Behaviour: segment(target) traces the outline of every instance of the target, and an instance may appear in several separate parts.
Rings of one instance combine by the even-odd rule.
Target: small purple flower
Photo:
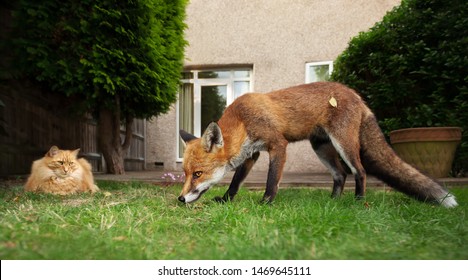
[[[179,182],[183,182],[185,177],[185,175],[184,174],[180,175],[176,175],[172,173],[168,172],[170,173],[164,173],[164,175],[160,178],[166,180],[166,182],[175,183]]]

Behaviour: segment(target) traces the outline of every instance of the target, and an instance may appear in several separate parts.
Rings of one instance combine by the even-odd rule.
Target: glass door
[[[227,104],[227,85],[202,85],[201,88],[200,117],[200,127],[201,131],[200,135],[202,135],[207,126],[213,121],[218,121],[222,115]]]

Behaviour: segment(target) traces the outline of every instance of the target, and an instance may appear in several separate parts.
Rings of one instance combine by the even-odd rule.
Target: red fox
[[[178,200],[185,203],[194,202],[213,185],[221,180],[228,170],[235,170],[232,182],[223,197],[215,198],[220,201],[232,200],[262,151],[269,152],[269,168],[263,202],[272,202],[276,195],[286,158],[286,148],[289,142],[309,140],[318,157],[329,170],[333,178],[332,197],[338,197],[342,194],[346,177],[346,173],[339,159],[340,156],[351,170],[355,179],[355,198],[365,197],[366,173],[372,174],[397,190],[422,201],[432,201],[447,207],[457,207],[456,198],[440,185],[399,158],[387,143],[374,115],[355,91],[341,84],[333,82],[318,82],[288,88],[264,94],[253,93],[242,95],[226,108],[219,121],[210,123],[200,139],[182,130],[179,134],[186,144],[183,165],[186,178],[183,188]]]

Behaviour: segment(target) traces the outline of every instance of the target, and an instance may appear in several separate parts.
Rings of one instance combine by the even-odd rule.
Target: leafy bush
[[[467,73],[468,59],[468,6],[464,0],[403,0],[400,6],[396,7],[367,32],[363,32],[351,40],[348,47],[336,60],[331,79],[344,83],[357,90],[364,98],[376,114],[385,133],[400,128],[431,126],[460,126],[464,130],[463,139],[455,160],[454,171],[458,173],[468,170],[468,77]]]

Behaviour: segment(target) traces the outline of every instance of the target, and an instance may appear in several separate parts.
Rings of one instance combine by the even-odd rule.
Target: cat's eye
[[[62,165],[65,163],[62,161],[58,161],[59,164]]]
[[[201,171],[197,171],[193,173],[193,178],[196,179],[197,179],[202,176],[203,172]]]

